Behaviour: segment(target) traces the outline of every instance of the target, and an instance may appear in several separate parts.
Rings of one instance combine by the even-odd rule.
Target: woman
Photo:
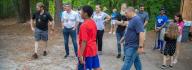
[[[121,9],[119,14],[118,14],[116,23],[117,27],[116,31],[117,45],[118,53],[116,58],[121,58],[121,46],[122,46],[120,42],[121,39],[124,35],[125,30],[128,22],[127,23],[128,20],[125,15],[125,12],[127,7],[125,3],[124,3],[121,5]]]
[[[175,59],[173,63],[177,63],[177,59],[179,54],[179,49],[181,42],[183,30],[184,26],[184,22],[181,14],[176,14],[175,17],[174,22],[177,23],[178,29],[179,34],[177,40],[177,51],[175,57]]]
[[[92,16],[95,22],[96,22],[97,30],[97,43],[98,49],[100,56],[102,53],[102,44],[104,32],[105,26],[105,22],[109,21],[111,17],[107,14],[106,13],[101,11],[101,6],[100,5],[96,5],[96,10],[93,14],[93,16]]]

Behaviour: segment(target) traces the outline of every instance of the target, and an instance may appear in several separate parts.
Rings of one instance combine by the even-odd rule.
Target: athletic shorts
[[[48,41],[48,30],[46,31],[41,30],[37,28],[35,30],[35,36],[34,34],[35,38],[35,41],[41,41],[39,40]]]
[[[80,64],[79,62],[78,66],[78,70],[91,70],[95,68],[99,68],[100,66],[98,55],[91,57],[85,57],[85,64]]]

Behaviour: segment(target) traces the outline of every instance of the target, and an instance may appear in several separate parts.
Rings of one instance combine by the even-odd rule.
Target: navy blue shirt
[[[147,12],[145,11],[142,12],[140,11],[136,13],[138,14],[136,15],[140,16],[141,19],[144,24],[146,20],[147,22],[149,20],[149,16]]]
[[[117,20],[120,21],[128,21],[128,18],[126,16],[119,13],[117,15]],[[124,32],[126,28],[126,26],[124,26],[118,25],[116,31],[117,32]]]
[[[49,21],[53,21],[53,19],[49,13],[48,12],[44,12],[41,16],[39,12],[37,12],[33,14],[32,19],[36,21],[36,28],[41,29],[39,30],[47,31],[48,29],[48,25]]]
[[[128,47],[139,47],[139,34],[140,32],[144,32],[144,25],[140,17],[139,16],[135,16],[129,20],[127,29],[125,35],[125,46]]]

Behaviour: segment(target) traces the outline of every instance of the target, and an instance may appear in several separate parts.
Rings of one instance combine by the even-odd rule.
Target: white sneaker
[[[112,32],[109,32],[109,34],[112,34]]]
[[[178,62],[177,59],[174,59],[173,64],[176,64]]]
[[[117,33],[113,32],[114,35]]]

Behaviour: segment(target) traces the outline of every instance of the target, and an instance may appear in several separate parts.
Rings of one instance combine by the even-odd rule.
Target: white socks
[[[37,53],[38,49],[38,42],[35,42],[35,53]]]

